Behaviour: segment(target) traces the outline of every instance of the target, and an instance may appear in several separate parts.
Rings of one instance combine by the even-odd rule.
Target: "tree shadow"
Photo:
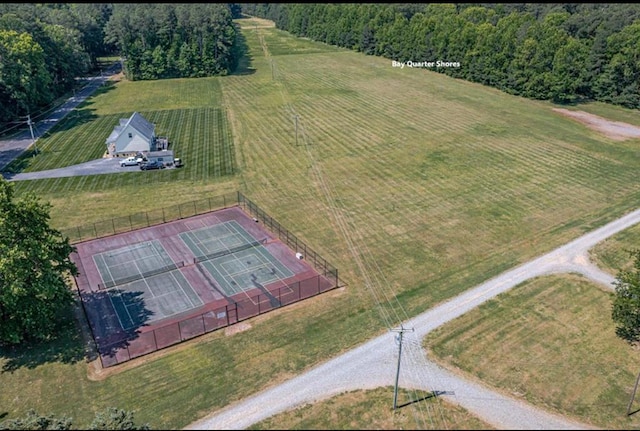
[[[253,57],[250,53],[244,34],[240,30],[238,26],[236,40],[238,52],[238,63],[236,67],[232,73],[230,73],[230,76],[237,76],[254,74],[256,70],[253,66]]]
[[[24,343],[18,346],[0,346],[0,358],[6,358],[0,373],[13,372],[21,368],[33,369],[43,364],[56,362],[70,364],[85,360],[89,362],[101,357],[103,364],[115,358],[117,354],[124,350],[145,348],[136,345],[140,330],[154,313],[144,306],[144,293],[140,291],[126,291],[118,289],[110,289],[109,291],[81,292],[81,297],[73,307],[68,307],[61,311],[56,320],[57,326],[53,336],[45,342]],[[121,300],[121,313],[126,314],[128,322],[121,323],[125,318],[120,318],[113,304]],[[121,299],[111,299],[116,296]]]
[[[136,341],[140,338],[140,328],[144,327],[154,312],[146,308],[144,300],[144,291],[130,291],[114,288],[105,291],[89,292],[81,291],[82,302],[84,310],[96,348],[95,354],[101,356],[103,365],[110,364],[114,360],[121,362],[117,359],[118,355],[125,355],[131,357],[130,349],[147,349]]]
[[[56,330],[51,333],[55,334],[48,340],[40,342],[26,342],[18,346],[0,346],[0,357],[6,359],[2,367],[1,373],[13,372],[20,368],[32,369],[47,363],[58,362],[68,364],[77,363],[85,358],[85,348],[81,334],[73,316],[73,307],[67,307],[58,314]]]

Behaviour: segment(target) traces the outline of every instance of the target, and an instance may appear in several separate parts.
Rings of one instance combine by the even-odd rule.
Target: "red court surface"
[[[304,256],[295,255],[308,249],[292,250],[281,239],[288,241],[290,233],[281,231],[273,233],[264,228],[262,221],[246,214],[239,205],[203,214],[137,230],[74,244],[77,250],[70,256],[80,270],[76,280],[82,302],[103,366],[108,367],[232,324],[257,315],[338,287],[337,270],[319,273]],[[221,281],[212,278],[197,260],[191,248],[183,240],[179,234],[189,231],[193,232],[233,220],[260,244],[264,254],[272,257],[292,275],[266,284],[258,284],[231,296],[224,293],[234,291],[219,285]],[[172,272],[188,284],[184,290],[196,294],[199,300],[184,302],[198,305],[172,309],[170,299],[159,302],[152,292],[160,287],[161,281],[167,279],[167,273],[145,278],[140,281],[106,289],[102,275],[93,256],[124,249],[150,241],[159,244],[178,266]],[[133,327],[123,324],[123,309],[137,324]],[[314,254],[313,262],[322,259]],[[179,295],[182,290],[168,293]],[[130,286],[143,286],[142,290]],[[116,303],[123,304],[116,310]],[[177,298],[169,295],[164,298]]]

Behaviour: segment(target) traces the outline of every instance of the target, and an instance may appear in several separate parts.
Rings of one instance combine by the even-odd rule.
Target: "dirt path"
[[[634,126],[627,123],[612,121],[606,119],[583,111],[573,111],[561,108],[553,108],[554,111],[566,116],[574,119],[584,124],[588,127],[598,132],[603,134],[611,139],[619,141],[636,138],[640,138],[640,127]]]

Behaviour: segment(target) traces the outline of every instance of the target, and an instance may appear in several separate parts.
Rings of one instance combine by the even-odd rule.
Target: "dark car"
[[[165,167],[163,163],[156,161],[149,161],[151,162],[144,163],[140,165],[140,169],[143,170],[162,169],[166,168]]]

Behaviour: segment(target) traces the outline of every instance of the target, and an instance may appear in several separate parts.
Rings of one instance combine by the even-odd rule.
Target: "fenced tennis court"
[[[194,263],[199,263],[216,282],[226,296],[230,297],[253,289],[257,287],[269,285],[275,282],[280,282],[294,275],[291,271],[270,254],[263,245],[267,240],[257,241],[235,221],[232,220],[218,225],[182,233],[179,235],[195,255]]]
[[[132,282],[107,291],[122,328],[126,331],[143,326],[201,306],[203,302],[180,271],[174,270]],[[137,293],[144,297],[145,307],[150,313],[143,314],[139,313],[139,307],[137,301],[127,299],[138,296]],[[132,293],[135,295],[126,295]]]
[[[246,213],[240,205],[246,206],[247,199],[239,193],[235,202],[226,197],[221,200],[234,205],[201,214],[126,232],[76,243],[77,252],[71,256],[81,272],[75,279],[103,367],[108,367],[232,324],[337,287],[339,283],[337,270],[304,244],[295,240],[313,258],[309,262],[300,258],[298,247],[294,251],[282,242],[282,235],[295,238],[278,224],[278,231],[268,231],[259,219]],[[274,226],[275,221],[269,217],[268,224]]]
[[[103,281],[96,286],[101,290],[139,280],[158,274],[173,270],[184,265],[184,261],[176,263],[170,258],[159,241],[148,241],[93,255],[93,259]]]

